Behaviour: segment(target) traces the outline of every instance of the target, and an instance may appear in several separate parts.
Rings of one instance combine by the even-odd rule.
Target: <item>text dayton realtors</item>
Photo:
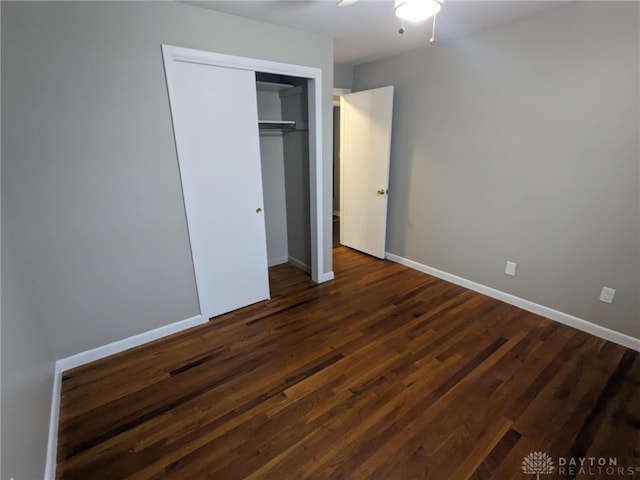
[[[568,458],[564,457],[558,457],[558,474],[571,476],[582,475],[605,475],[610,476],[615,475],[624,476],[622,475],[633,476],[636,470],[633,466],[619,466],[617,457],[572,457]]]

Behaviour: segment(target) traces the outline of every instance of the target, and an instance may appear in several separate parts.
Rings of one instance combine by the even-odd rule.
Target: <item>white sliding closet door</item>
[[[176,61],[167,72],[170,98],[186,211],[201,313],[204,319],[208,318],[269,298],[268,274],[259,142],[255,73],[251,71]]]

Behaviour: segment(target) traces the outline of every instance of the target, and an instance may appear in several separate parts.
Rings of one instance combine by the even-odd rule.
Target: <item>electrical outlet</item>
[[[613,301],[616,290],[611,288],[605,287],[603,287],[602,290],[599,300],[603,302],[611,304]]]
[[[506,275],[515,276],[516,274],[516,266],[517,264],[515,262],[507,261],[506,266],[505,273]]]

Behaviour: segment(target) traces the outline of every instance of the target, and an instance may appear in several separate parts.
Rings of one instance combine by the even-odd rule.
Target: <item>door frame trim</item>
[[[308,79],[309,153],[311,256],[311,276],[313,281],[320,283],[334,278],[332,272],[328,274],[323,273],[323,249],[324,245],[323,234],[323,186],[322,115],[322,70],[318,68],[270,61],[224,54],[170,45],[162,44],[162,52],[168,89],[172,89],[172,69],[175,62],[184,62],[277,74],[294,76]]]

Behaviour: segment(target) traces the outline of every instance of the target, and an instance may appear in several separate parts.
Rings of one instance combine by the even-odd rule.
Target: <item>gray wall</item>
[[[26,280],[23,269],[24,261],[16,235],[16,225],[11,206],[15,200],[9,197],[6,183],[7,179],[2,170],[1,201],[1,272],[0,317],[2,321],[0,328],[0,426],[0,479],[38,479],[44,477],[46,460],[50,413],[55,366],[53,353],[46,338],[40,315],[34,303],[30,286]]]
[[[172,2],[2,2],[2,138],[3,175],[15,199],[16,231],[29,259],[26,270],[38,311],[46,312],[42,321],[57,359],[199,314],[160,47],[161,43],[323,68],[323,150],[325,271],[331,271],[331,98],[333,82],[333,47],[331,39]]]
[[[578,2],[548,13],[462,38],[356,67],[353,81],[356,91],[392,84],[395,90],[387,248],[390,252],[512,294],[632,336],[640,337],[639,64],[638,4],[634,2]],[[603,284],[618,290],[612,306],[597,301]],[[507,259],[519,263],[516,278],[503,275]]]
[[[310,269],[311,261],[310,199],[309,180],[309,134],[308,129],[287,132],[283,137],[285,182],[286,196],[288,249],[289,258],[294,260]],[[280,91],[283,119],[296,121],[308,125],[308,95],[306,86],[300,86],[294,88]],[[331,193],[332,186],[327,184],[329,188]]]
[[[338,64],[334,64],[334,88],[353,89],[354,73],[354,68],[352,65]]]
[[[40,313],[36,307],[29,284],[23,275],[22,260],[15,235],[15,222],[8,207],[11,203],[5,194],[5,179],[3,175],[2,196],[2,240],[1,357],[1,460],[0,479],[42,479],[44,475],[54,372],[54,358],[42,325]]]

